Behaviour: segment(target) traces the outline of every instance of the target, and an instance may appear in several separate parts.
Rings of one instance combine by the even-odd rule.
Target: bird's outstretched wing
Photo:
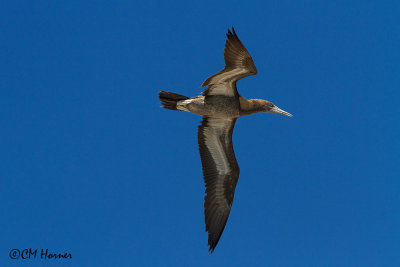
[[[199,149],[202,163],[204,179],[206,187],[206,193],[204,206],[206,230],[208,233],[208,239],[209,251],[213,252],[224,230],[230,212],[234,197],[234,194],[240,171],[235,156],[232,141],[232,132],[237,118],[228,119],[222,118],[203,117],[203,120],[198,129],[198,137]]]
[[[257,70],[249,53],[236,34],[234,29],[232,26],[232,31],[228,30],[224,53],[225,65],[224,69],[208,78],[204,82],[201,86],[209,86],[205,91],[204,89],[203,95],[218,95],[237,96],[238,94],[236,87],[236,82],[240,79],[248,76],[257,74]]]

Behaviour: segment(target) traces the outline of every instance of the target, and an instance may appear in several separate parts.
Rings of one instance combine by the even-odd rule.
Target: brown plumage
[[[224,51],[225,67],[219,72],[213,75],[208,78],[203,82],[202,86],[209,86],[203,93],[203,95],[207,95],[211,93],[216,88],[212,86],[218,84],[224,82],[231,83],[232,89],[234,91],[234,95],[238,95],[236,87],[236,82],[240,79],[248,76],[257,74],[257,70],[252,59],[250,55],[245,47],[239,39],[233,27],[231,32],[228,28],[227,38]]]
[[[258,99],[247,100],[238,94],[236,83],[239,79],[257,74],[257,70],[249,53],[237,36],[235,31],[232,27],[232,31],[228,30],[224,53],[225,67],[219,72],[211,76],[204,81],[203,86],[208,86],[201,96],[190,97],[163,91],[159,92],[159,98],[164,108],[172,110],[179,110],[186,111],[203,116],[202,122],[198,129],[198,142],[206,190],[204,208],[206,229],[208,236],[209,251],[213,252],[222,234],[229,216],[240,171],[234,152],[232,140],[232,135],[235,123],[238,117],[260,112],[276,113],[288,116],[292,115],[280,109],[269,101]]]
[[[178,94],[169,92],[161,91],[159,93],[159,98],[164,108],[172,110],[177,110],[176,106],[178,101],[180,101],[188,99],[188,97]]]
[[[234,198],[234,194],[240,171],[234,152],[232,141],[232,137],[233,129],[237,118],[229,119],[223,119],[219,118],[205,117],[198,129],[198,141],[203,170],[204,179],[206,187],[206,193],[204,206],[205,212],[206,231],[209,232],[208,242],[210,247],[209,250],[213,252],[221,236],[226,224]],[[213,141],[208,140],[213,139],[220,141],[222,151],[226,156],[226,160],[229,170],[221,175],[221,171],[218,168],[217,163],[212,154]]]

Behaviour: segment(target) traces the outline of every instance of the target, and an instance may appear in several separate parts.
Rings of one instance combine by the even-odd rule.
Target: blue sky
[[[9,250],[29,248],[72,253],[73,260],[57,260],[53,265],[79,266],[296,266],[400,266],[400,141],[400,92],[400,5],[398,1],[283,1],[146,1],[4,1],[0,9],[0,122],[2,126],[0,133],[0,208],[3,215],[0,230],[0,266],[37,266],[54,261],[9,259]],[[173,112],[159,108],[157,92],[163,90],[194,96],[202,92],[201,83],[223,67],[223,50],[226,30],[233,25],[252,56],[259,73],[238,83],[239,92],[245,97],[267,99],[295,116],[291,118],[270,114],[259,114],[238,119],[232,140],[241,171],[231,215],[224,233],[214,253],[208,254],[203,211],[204,187],[197,145],[197,126],[202,118],[185,112]]]

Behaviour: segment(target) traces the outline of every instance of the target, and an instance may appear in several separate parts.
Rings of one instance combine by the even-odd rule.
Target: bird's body
[[[233,29],[228,31],[224,54],[226,64],[223,70],[208,78],[203,84],[206,88],[201,96],[188,97],[174,93],[162,91],[158,95],[165,109],[187,111],[204,117],[198,129],[198,141],[203,170],[204,179],[206,187],[205,205],[205,214],[206,230],[209,234],[208,242],[210,251],[214,250],[221,236],[227,221],[233,201],[236,186],[240,172],[233,149],[232,138],[233,128],[238,117],[260,112],[267,112],[280,114],[288,116],[292,115],[280,109],[270,102],[265,100],[257,99],[248,100],[239,95],[236,86],[236,81],[247,76],[257,74],[257,70],[251,57]]]
[[[219,95],[210,96],[209,97],[203,96],[194,97],[177,103],[177,109],[190,112],[198,115],[205,116],[209,116],[223,118],[237,118],[240,114],[240,104],[237,98],[235,97]]]
[[[201,116],[209,116],[223,118],[235,118],[260,112],[265,112],[265,104],[271,103],[264,100],[258,99],[252,99],[248,100],[241,96],[237,97],[233,96],[215,95],[213,96],[201,96],[193,97],[177,102],[177,110],[187,111]]]

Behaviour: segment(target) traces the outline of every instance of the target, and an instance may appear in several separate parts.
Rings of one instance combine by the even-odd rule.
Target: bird
[[[235,155],[232,140],[233,130],[238,117],[260,112],[281,114],[292,118],[291,114],[279,108],[269,101],[260,99],[246,99],[240,95],[237,89],[237,81],[245,77],[258,74],[252,58],[233,28],[227,30],[224,52],[225,67],[220,71],[206,79],[201,86],[206,87],[201,96],[190,97],[170,92],[160,91],[158,95],[163,108],[171,110],[185,111],[202,116],[202,120],[198,128],[198,143],[205,186],[204,208],[206,232],[208,232],[208,242],[209,252],[213,253],[220,239],[226,225],[233,204],[235,189],[238,181],[240,170]]]

